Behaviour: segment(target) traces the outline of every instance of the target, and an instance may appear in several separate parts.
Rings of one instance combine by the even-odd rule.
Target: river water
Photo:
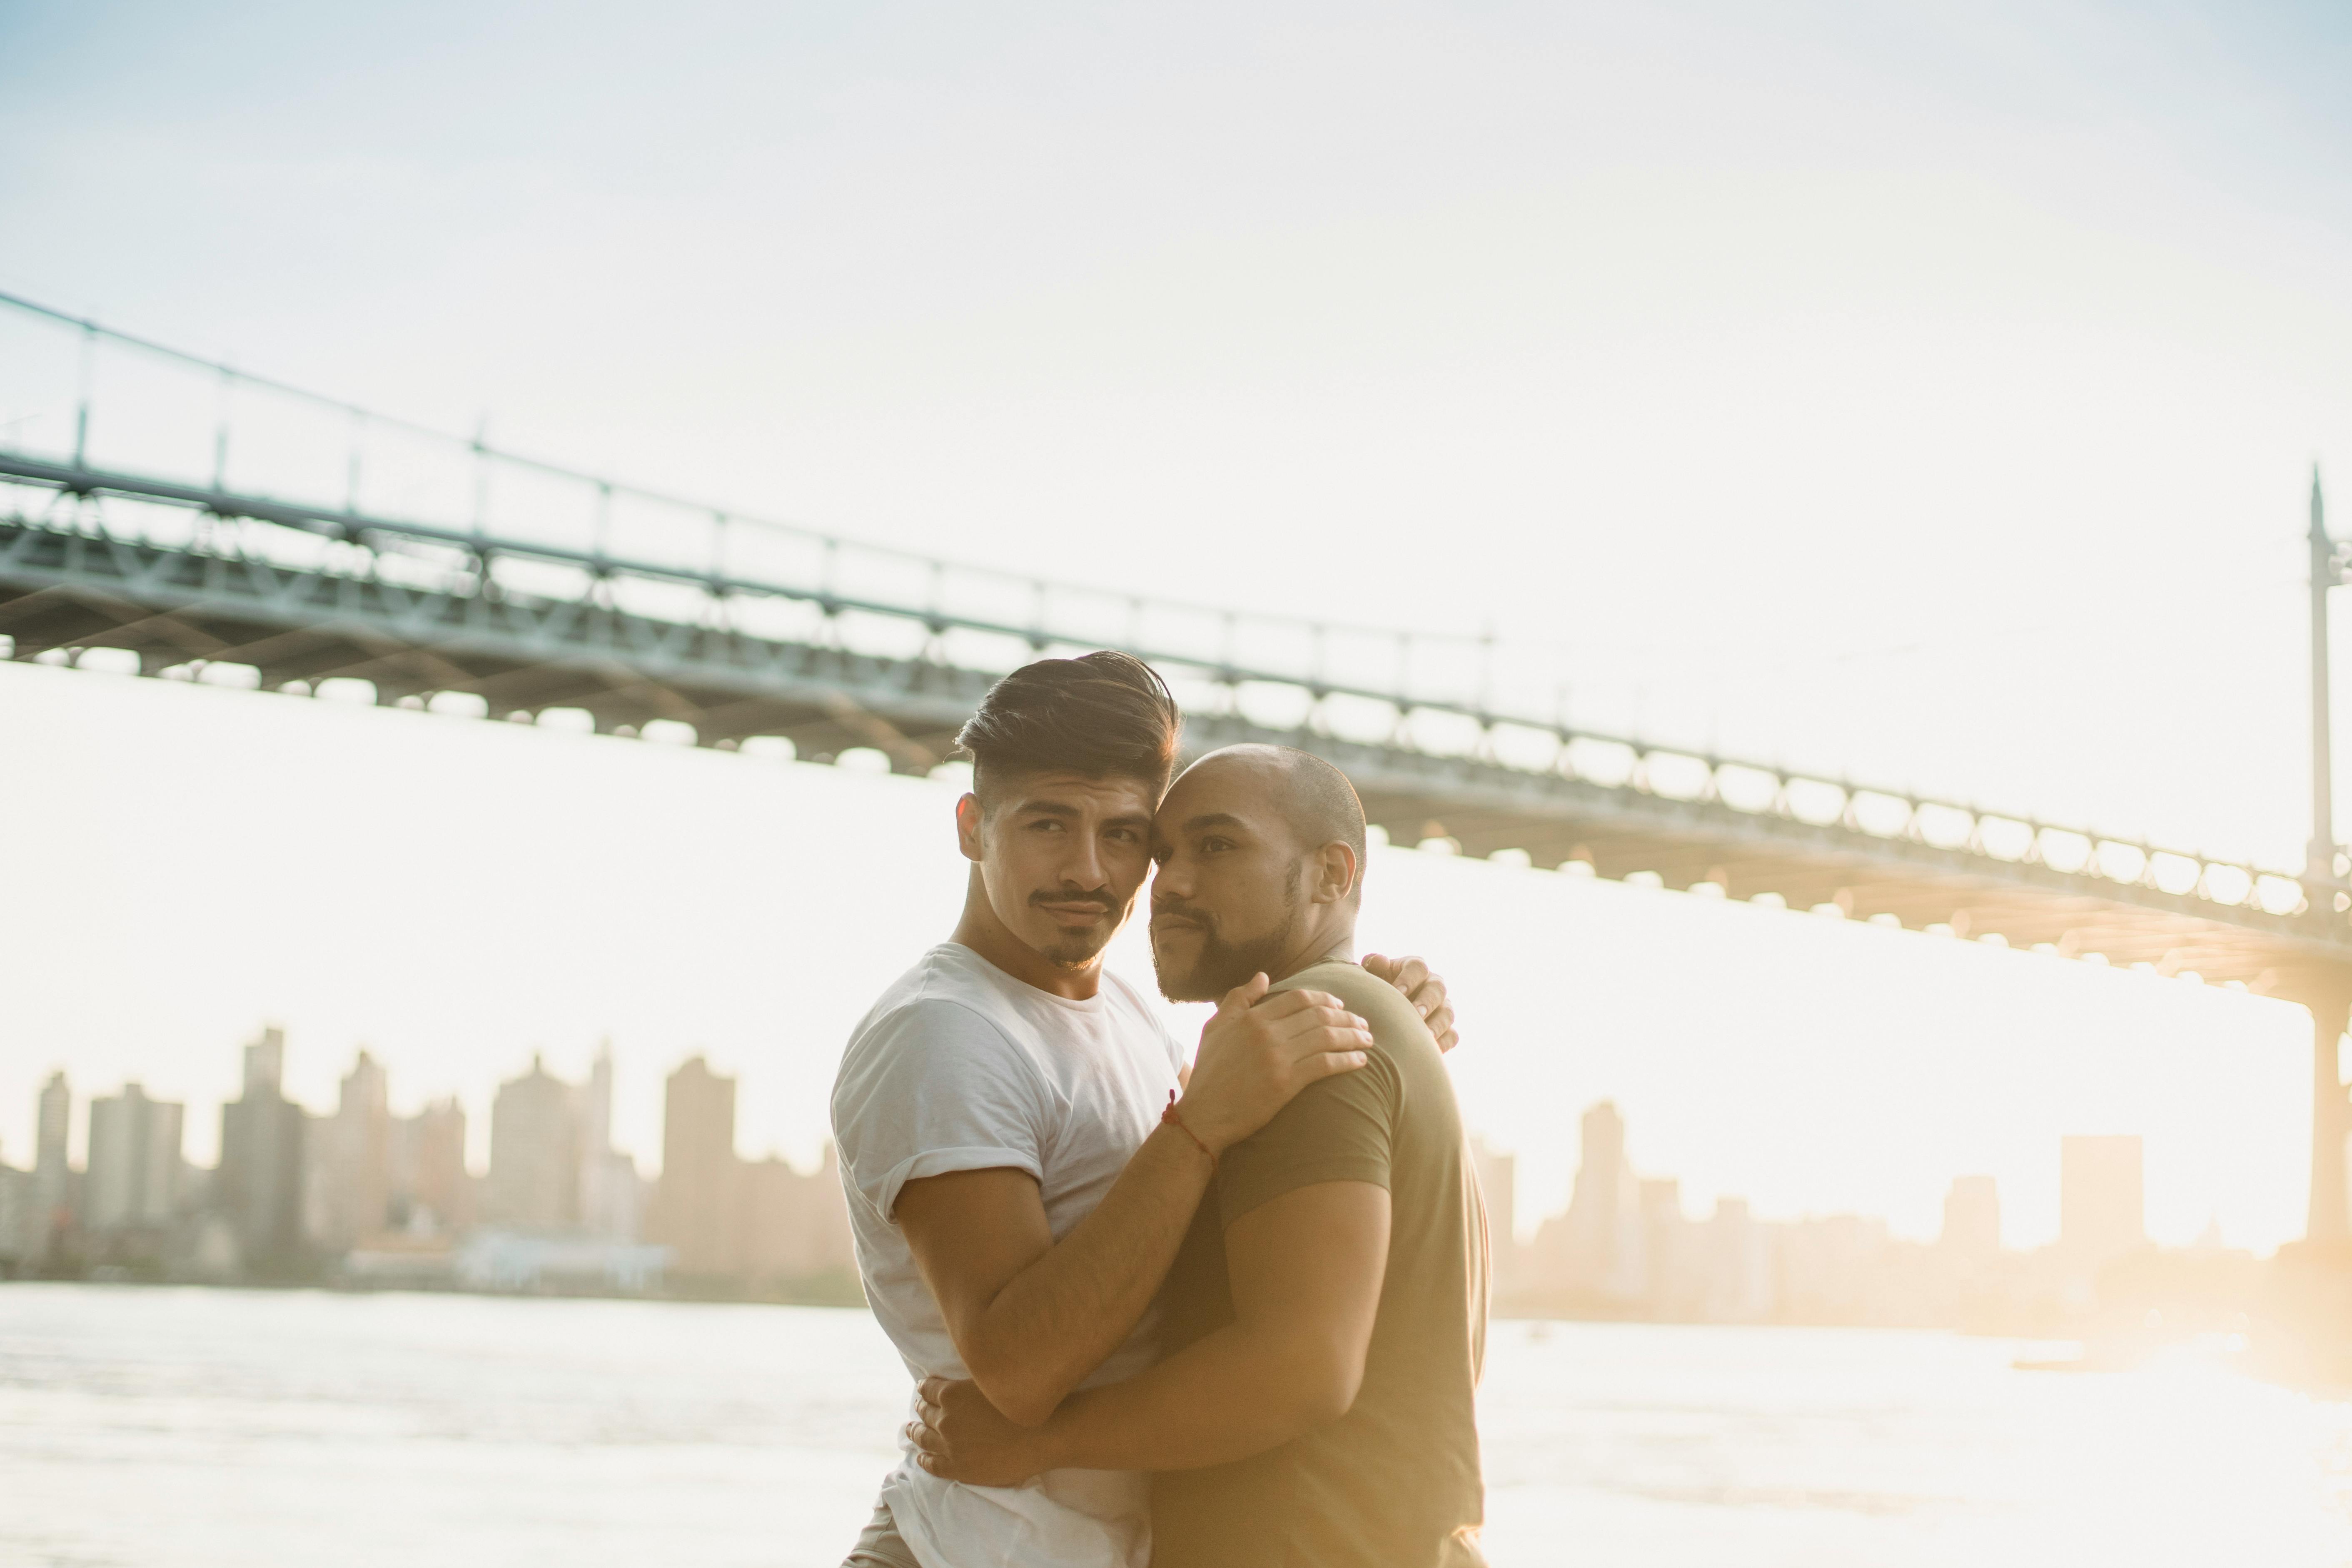
[[[154,1568],[519,1568],[832,1567],[865,1518],[905,1400],[904,1373],[866,1313],[803,1308],[0,1284],[0,1563]],[[1488,1554],[1498,1568],[1550,1563],[1668,1568],[2252,1564],[2271,1568],[2352,1563],[2352,1406],[2252,1382],[2190,1353],[2131,1373],[2067,1374],[2012,1370],[2050,1346],[1888,1331],[1508,1323],[1495,1325],[1481,1415],[1489,1490]]]

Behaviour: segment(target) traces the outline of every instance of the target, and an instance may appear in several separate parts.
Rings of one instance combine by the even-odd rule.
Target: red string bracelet
[[[1174,1126],[1191,1139],[1211,1161],[1213,1169],[1217,1163],[1216,1155],[1182,1120],[1177,1109],[1177,1090],[1171,1089],[1168,1103],[1160,1119],[1163,1124]]]

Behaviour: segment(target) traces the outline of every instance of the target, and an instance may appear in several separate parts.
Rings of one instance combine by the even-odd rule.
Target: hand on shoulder
[[[1441,1052],[1449,1052],[1460,1043],[1445,981],[1431,971],[1424,961],[1415,956],[1392,958],[1372,952],[1360,960],[1362,969],[1394,986],[1414,1007],[1428,1026]]]

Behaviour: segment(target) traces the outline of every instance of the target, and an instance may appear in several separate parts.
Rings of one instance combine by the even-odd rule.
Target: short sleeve
[[[1186,1049],[1167,1025],[1156,1013],[1149,1013],[1157,1026],[1168,1057],[1171,1072],[1181,1079],[1189,1066],[1190,1057]]]
[[[1394,1133],[1402,1108],[1402,1078],[1387,1054],[1374,1049],[1364,1068],[1324,1079],[1302,1090],[1258,1132],[1229,1148],[1220,1160],[1217,1180],[1221,1220],[1227,1226],[1255,1207],[1298,1188],[1333,1181],[1364,1181],[1388,1189]]]
[[[846,1184],[885,1220],[893,1220],[896,1202],[906,1183],[959,1171],[1002,1167],[1019,1168],[1042,1181],[1044,1154],[1053,1123],[1053,1099],[1036,1065],[993,1024],[973,1009],[951,1001],[927,998],[900,1006],[860,1034],[845,1059],[833,1104],[835,1133]]]

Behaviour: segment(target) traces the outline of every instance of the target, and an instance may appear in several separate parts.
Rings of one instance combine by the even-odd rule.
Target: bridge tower
[[[2314,1243],[2352,1241],[2352,1199],[2347,1199],[2346,1139],[2352,1131],[2352,1106],[2341,1077],[2339,1046],[2352,1015],[2352,973],[2335,969],[2301,977],[2278,993],[2310,1008],[2314,1020],[2314,1096],[2312,1159],[2306,1239]],[[2341,918],[2337,902],[2344,879],[2336,872],[2337,843],[2332,824],[2332,742],[2328,638],[2328,590],[2346,581],[2346,562],[2327,532],[2320,476],[2315,465],[2311,491],[2308,541],[2310,573],[2313,827],[2305,880],[2311,909]]]

